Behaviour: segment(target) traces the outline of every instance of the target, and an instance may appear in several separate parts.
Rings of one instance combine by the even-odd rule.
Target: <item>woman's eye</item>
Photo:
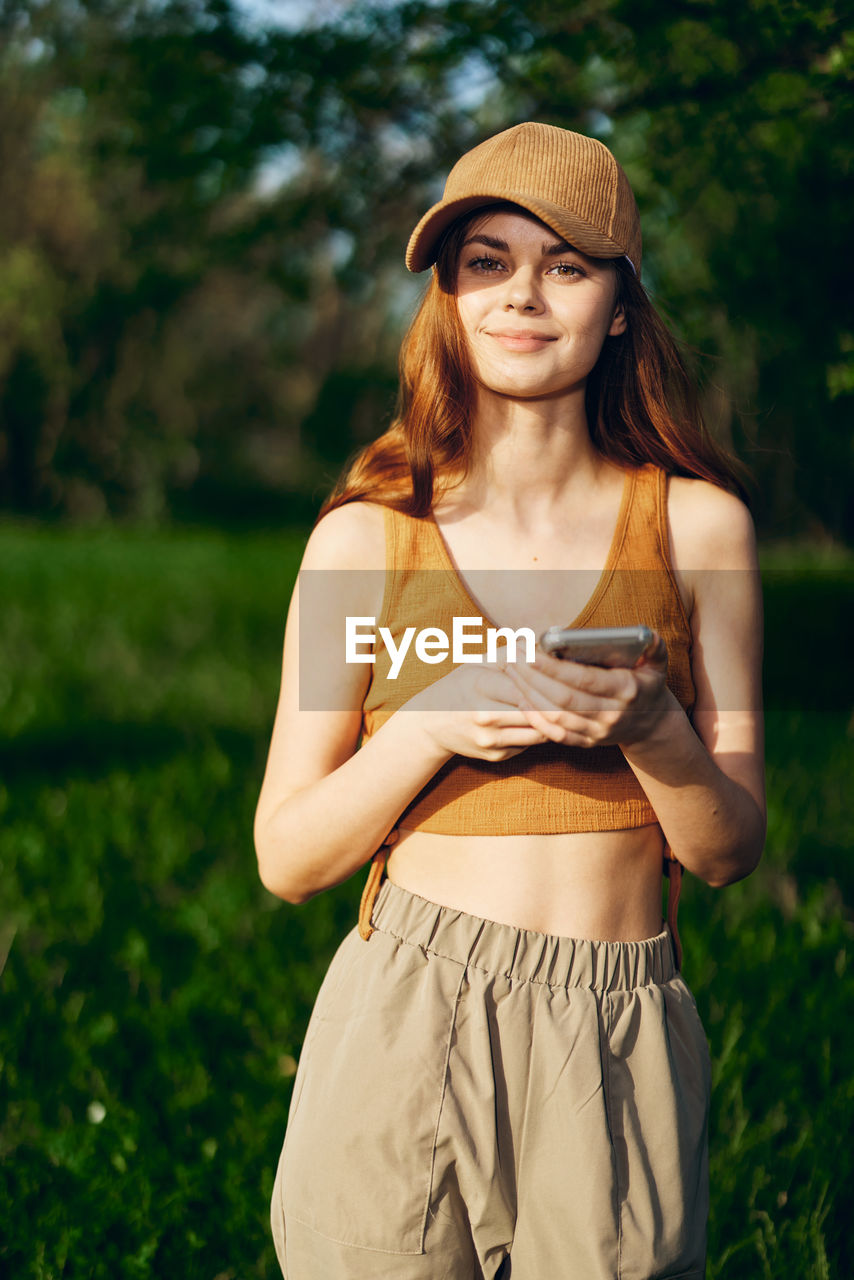
[[[501,263],[497,260],[487,257],[478,257],[470,261],[468,265],[472,269],[486,273],[491,273],[501,268]]]
[[[583,269],[575,263],[567,262],[561,262],[554,265],[550,271],[561,277],[571,279],[577,278],[584,275]]]

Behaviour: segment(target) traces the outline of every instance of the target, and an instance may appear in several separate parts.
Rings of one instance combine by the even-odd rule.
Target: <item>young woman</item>
[[[357,458],[310,537],[286,628],[282,689],[256,823],[260,875],[270,891],[296,904],[350,876],[374,855],[359,928],[346,938],[325,977],[303,1048],[274,1195],[272,1229],[287,1280],[416,1280],[693,1277],[704,1275],[709,1071],[707,1043],[661,910],[662,861],[668,857],[715,886],[751,873],[765,838],[759,670],[760,604],[752,527],[730,464],[704,434],[677,351],[639,283],[641,243],[637,209],[625,175],[601,143],[551,126],[527,122],[486,141],[457,162],[440,203],[422,219],[409,242],[408,266],[435,271],[403,349],[400,413],[391,429]],[[485,629],[646,624],[657,634],[638,665],[608,669],[477,642],[477,621]]]

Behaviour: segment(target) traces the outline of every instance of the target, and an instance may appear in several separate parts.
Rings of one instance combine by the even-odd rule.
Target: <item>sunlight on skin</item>
[[[623,333],[626,321],[621,309],[615,310],[616,272],[611,262],[593,259],[557,239],[539,220],[503,211],[481,222],[463,246],[457,278],[458,307],[479,383],[498,396],[548,398],[582,386],[598,359],[605,337]]]

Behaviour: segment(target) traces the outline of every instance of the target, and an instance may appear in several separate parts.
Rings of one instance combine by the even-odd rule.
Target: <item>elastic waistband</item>
[[[676,973],[672,937],[668,927],[655,937],[639,941],[617,942],[588,940],[545,934],[487,920],[462,911],[436,904],[385,880],[381,887],[370,919],[373,927],[432,954],[497,975],[558,988],[584,988],[609,992],[668,982]]]

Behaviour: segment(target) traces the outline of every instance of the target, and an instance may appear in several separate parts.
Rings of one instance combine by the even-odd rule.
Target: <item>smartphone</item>
[[[540,646],[546,652],[556,657],[590,665],[606,667],[633,667],[655,638],[652,629],[643,625],[629,627],[564,629],[556,626],[550,627],[540,638]]]

